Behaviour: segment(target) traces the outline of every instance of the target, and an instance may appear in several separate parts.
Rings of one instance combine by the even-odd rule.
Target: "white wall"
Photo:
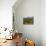
[[[15,23],[14,21],[15,25],[15,30],[18,30],[18,32],[22,32],[25,39],[27,37],[29,39],[31,39],[35,41],[36,45],[37,46],[41,46],[41,0],[23,0],[23,2],[19,5],[13,9],[14,11]],[[34,24],[32,25],[24,25],[23,22],[23,18],[26,17],[32,17],[33,15],[34,19]],[[15,5],[14,4],[14,6],[15,6]]]
[[[0,27],[6,27],[10,29],[12,28],[12,8],[13,4],[17,1],[15,0],[0,0]]]
[[[42,42],[42,46],[46,46],[46,0],[42,0],[41,3],[41,37],[42,39],[41,38]]]

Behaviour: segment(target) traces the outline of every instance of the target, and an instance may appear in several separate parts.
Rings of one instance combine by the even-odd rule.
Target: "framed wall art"
[[[26,17],[28,18],[23,18],[23,24],[28,25],[29,25],[32,24],[30,25],[34,24],[34,17]]]

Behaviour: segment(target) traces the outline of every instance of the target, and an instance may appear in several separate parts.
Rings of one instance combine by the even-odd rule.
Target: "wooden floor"
[[[2,43],[0,46],[16,46],[15,43],[15,39],[11,40],[6,40],[6,42]]]

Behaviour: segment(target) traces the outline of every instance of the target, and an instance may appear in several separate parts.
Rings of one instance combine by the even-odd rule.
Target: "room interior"
[[[46,18],[44,17],[46,17],[46,13],[45,6],[46,8],[45,4],[46,6],[46,1],[44,0],[11,0],[13,1],[9,0],[8,1],[4,0],[5,1],[2,0],[0,2],[0,46],[46,46],[46,35],[45,37],[46,33],[46,27],[45,29],[46,25],[46,20],[45,22]],[[44,7],[43,8],[43,6],[44,6]],[[2,13],[3,13],[3,14],[2,15]],[[44,30],[44,31],[43,32],[43,30]]]

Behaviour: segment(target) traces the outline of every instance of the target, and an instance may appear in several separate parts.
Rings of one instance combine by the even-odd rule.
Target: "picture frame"
[[[34,24],[34,17],[26,17],[28,18],[23,18],[23,24],[26,25],[30,25]]]

